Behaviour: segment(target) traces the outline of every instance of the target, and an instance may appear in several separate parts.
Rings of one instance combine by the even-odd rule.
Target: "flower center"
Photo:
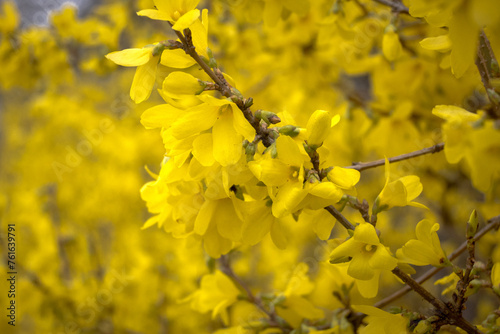
[[[179,11],[175,11],[172,16],[172,17],[176,22],[181,16],[181,15]]]
[[[366,252],[371,252],[375,250],[376,248],[376,246],[370,244],[366,244],[364,248]]]

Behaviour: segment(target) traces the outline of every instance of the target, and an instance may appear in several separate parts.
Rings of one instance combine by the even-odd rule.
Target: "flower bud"
[[[402,46],[398,35],[395,31],[395,27],[391,23],[386,29],[383,37],[382,44],[382,50],[385,57],[388,61],[392,62],[396,60],[400,55],[402,51]]]
[[[208,61],[208,65],[210,68],[214,68],[218,67],[217,60],[216,62],[215,58],[210,58],[209,63]]]
[[[475,236],[478,227],[477,214],[476,210],[473,210],[473,211],[470,216],[469,220],[467,224],[467,234],[466,232],[467,239],[472,238]]]
[[[253,104],[253,99],[254,98],[250,97],[244,101],[244,107],[246,108],[250,108]]]
[[[292,137],[295,137],[299,135],[300,133],[300,128],[297,127],[292,125],[285,125],[279,129],[279,133],[285,135]]]
[[[276,114],[269,111],[263,110],[257,110],[255,113],[255,117],[257,117],[257,118],[265,121],[268,125],[271,124],[276,124],[280,122],[281,120]]]
[[[306,126],[308,138],[307,141],[309,147],[314,150],[321,146],[328,135],[331,127],[331,116],[327,111],[323,110],[316,110],[311,116],[308,121]]]

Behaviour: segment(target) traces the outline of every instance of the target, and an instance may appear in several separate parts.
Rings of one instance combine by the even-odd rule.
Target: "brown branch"
[[[479,42],[476,60],[476,65],[480,74],[483,85],[485,87],[488,98],[491,104],[492,109],[486,110],[489,116],[494,119],[500,119],[500,101],[498,101],[498,94],[491,83],[491,80],[500,78],[499,68],[498,62],[491,47],[489,40],[483,30],[482,30],[479,37]]]
[[[374,0],[374,1],[387,6],[391,7],[392,11],[395,13],[400,13],[410,15],[409,12],[409,8],[405,6],[402,2],[397,1],[385,0]]]
[[[324,208],[326,210],[334,217],[348,230],[353,230],[355,229],[354,225],[347,220],[333,205],[331,205]]]
[[[392,273],[402,280],[408,286],[436,308],[440,317],[447,321],[447,323],[459,327],[464,330],[468,333],[472,333],[476,334],[481,333],[477,328],[462,317],[461,312],[458,313],[451,309],[449,305],[445,304],[444,302],[437,298],[424,288],[416,281],[396,267],[392,271]]]
[[[411,287],[405,286],[391,295],[381,300],[374,304],[375,307],[380,308],[384,307],[403,296],[411,290]],[[486,226],[479,231],[477,233],[473,239],[476,242],[493,229],[498,229],[500,226],[500,215],[492,218],[488,220]],[[428,271],[415,280],[419,284],[421,284],[429,279],[443,269],[442,267],[436,267],[438,268],[433,268]],[[449,261],[453,261],[455,259],[464,252],[467,248],[468,243],[465,241],[448,257]]]
[[[370,223],[369,206],[368,202],[365,198],[361,203],[357,197],[349,195],[344,195],[347,204],[358,211],[361,215],[365,222]]]
[[[183,31],[172,30],[175,32],[182,44],[182,49],[190,56],[191,56],[202,69],[214,82],[217,86],[219,91],[222,95],[231,99],[238,107],[242,112],[247,120],[254,128],[256,132],[256,139],[261,140],[265,147],[269,147],[274,141],[267,126],[262,126],[260,120],[256,118],[249,108],[253,103],[252,98],[244,99],[239,92],[232,87],[227,81],[220,70],[218,68],[212,69],[200,56],[196,51],[196,49],[192,41],[190,28]]]
[[[469,255],[466,262],[466,268],[465,272],[460,278],[459,282],[457,283],[456,290],[453,294],[453,297],[457,311],[461,312],[465,307],[464,305],[468,298],[465,295],[468,289],[470,282],[475,278],[474,275],[471,275],[475,262],[475,242],[472,236],[467,233],[468,237],[467,242],[467,248]]]
[[[442,151],[444,148],[444,143],[440,143],[430,147],[426,148],[416,151],[399,155],[394,157],[388,158],[389,163],[392,163],[410,159],[423,155],[436,153]],[[385,163],[385,159],[380,159],[375,161],[369,162],[356,162],[349,166],[343,168],[355,169],[361,171],[372,168],[384,165]]]
[[[392,270],[393,274],[399,278],[413,290],[423,297],[426,301],[430,303],[435,307],[440,310],[447,316],[450,312],[450,311],[444,302],[438,299],[423,287],[417,281],[413,279],[408,275],[403,272],[397,267]]]

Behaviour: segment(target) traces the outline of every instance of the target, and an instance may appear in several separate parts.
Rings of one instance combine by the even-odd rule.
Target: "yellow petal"
[[[443,52],[450,50],[450,49],[452,45],[449,35],[441,35],[441,36],[425,38],[420,43],[421,47],[428,50],[433,50]]]
[[[138,16],[145,16],[155,20],[172,21],[174,21],[173,20],[167,12],[155,10],[156,9],[145,9],[147,10],[142,10],[138,12],[137,13]]]
[[[127,49],[119,51],[112,52],[106,55],[105,57],[110,60],[117,64],[122,66],[133,67],[143,65],[147,63],[152,57],[152,48],[130,48],[132,49]]]
[[[242,242],[249,245],[254,245],[261,241],[264,237],[270,230],[273,223],[275,219],[270,212],[269,208],[265,204],[261,202],[253,201],[255,202],[246,202],[247,214],[245,219],[245,223],[243,229],[242,238]]]
[[[141,114],[141,123],[145,128],[149,129],[162,127],[167,128],[169,127],[179,118],[183,111],[172,106],[168,104],[161,104],[148,109]]]
[[[378,245],[380,242],[374,226],[368,223],[362,223],[355,228],[355,231],[353,239],[359,242],[366,244],[374,245]]]
[[[277,159],[265,159],[257,162],[253,161],[249,162],[248,166],[252,173],[256,176],[259,181],[261,181],[268,186],[280,186],[286,183],[287,179],[290,177],[291,169],[281,161]]]
[[[462,108],[456,106],[450,105],[436,105],[432,111],[432,115],[433,114],[439,117],[448,121],[461,122],[472,122],[477,120],[481,117],[479,115],[468,111]]]
[[[418,176],[413,175],[409,175],[409,176],[402,177],[399,179],[404,185],[406,189],[407,195],[407,201],[409,202],[419,196],[423,189],[423,187]]]
[[[460,78],[474,62],[474,58],[477,51],[477,43],[479,31],[479,27],[469,18],[465,5],[462,8],[454,13],[453,18],[450,24],[450,38],[452,42],[451,63],[452,71],[456,78]]]
[[[148,99],[150,95],[154,85],[156,78],[156,72],[159,56],[155,56],[150,61],[145,64],[138,67],[137,69],[131,86],[130,95],[132,99],[135,103],[140,103]]]
[[[402,261],[419,266],[431,265],[438,266],[441,264],[440,261],[441,257],[433,251],[433,248],[429,245],[419,240],[410,240],[403,246],[400,253],[397,253]]]
[[[203,235],[205,234],[209,226],[215,211],[216,207],[216,201],[209,200],[204,202],[199,211],[195,221],[194,227],[194,231],[196,234]]]
[[[196,63],[196,61],[188,55],[181,49],[175,49],[173,50],[164,50],[161,56],[161,64],[168,67],[181,69],[190,67]]]
[[[201,104],[185,111],[184,115],[177,120],[172,126],[172,134],[175,138],[179,139],[186,138],[206,130],[212,127],[215,123],[217,119],[218,113],[218,107],[212,107],[206,104]]]
[[[284,249],[287,247],[289,238],[290,236],[290,232],[287,227],[285,223],[285,219],[275,219],[274,223],[272,224],[270,233],[273,243],[280,249]]]
[[[272,212],[275,217],[280,218],[284,217],[296,211],[298,205],[307,195],[308,191],[302,188],[302,182],[298,181],[288,181],[285,185],[281,186],[277,195],[273,202],[272,208]]]
[[[204,236],[204,248],[210,257],[215,258],[219,258],[221,255],[226,254],[231,250],[232,246],[232,242],[228,239],[224,238],[220,236],[214,223],[207,231]]]
[[[188,28],[197,20],[200,15],[200,10],[198,9],[193,9],[188,12],[180,17],[172,27],[172,29],[179,31],[183,31],[183,30]]]
[[[232,105],[233,115],[233,125],[235,130],[240,134],[247,140],[251,142],[254,140],[256,133],[255,129],[253,127],[247,120],[244,116],[242,111],[235,105],[231,104]]]
[[[200,80],[189,74],[184,72],[176,71],[169,74],[165,79],[162,86],[163,92],[168,95],[174,98],[181,98],[185,95],[195,95],[199,94],[204,91],[204,87],[201,83]]]
[[[336,203],[342,198],[343,194],[342,190],[332,183],[330,182],[322,182],[315,185],[309,189],[309,193],[315,196],[331,200],[332,203]]]
[[[213,143],[212,134],[208,133],[205,133],[198,136],[193,142],[193,148],[192,153],[196,159],[200,162],[200,164],[207,167],[213,165],[215,161],[213,154]]]
[[[216,218],[217,229],[220,235],[223,237],[233,241],[238,241],[241,237],[243,223],[237,214],[235,208],[233,204],[233,200],[227,198],[218,201],[217,210],[217,220]]]
[[[375,271],[369,264],[370,254],[362,252],[353,257],[349,264],[348,271],[347,270],[348,275],[358,280],[368,280],[372,279],[375,275]]]
[[[349,169],[336,166],[329,172],[327,176],[329,180],[339,187],[343,189],[347,189],[352,188],[356,184],[357,184],[360,178],[360,172],[354,169]]]
[[[492,270],[491,271],[491,277],[492,285],[498,289],[499,287],[500,289],[500,263],[498,262],[496,262],[493,266]]]
[[[233,115],[227,111],[220,115],[212,130],[213,135],[214,155],[215,160],[219,162],[222,166],[226,166],[236,164],[242,155],[242,147],[243,137],[234,130],[233,123]]]
[[[297,144],[294,139],[288,136],[280,135],[276,140],[276,147],[278,155],[279,160],[284,162],[286,164],[292,166],[301,166],[304,160]]]
[[[377,296],[378,292],[380,274],[376,273],[371,279],[367,280],[355,280],[356,285],[361,295],[365,298],[373,298]],[[378,328],[375,330],[379,330]]]
[[[208,59],[207,51],[208,43],[207,36],[208,34],[207,29],[208,23],[208,19],[206,24],[196,20],[190,27],[192,34],[193,44],[195,47],[197,52],[201,55]],[[204,13],[206,13],[207,9],[203,9]]]

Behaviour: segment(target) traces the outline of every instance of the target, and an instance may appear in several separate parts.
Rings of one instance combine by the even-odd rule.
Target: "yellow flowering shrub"
[[[495,0],[391,0],[143,0],[127,2],[108,0],[94,4],[87,14],[69,3],[48,13],[46,25],[31,20],[24,4],[4,0],[0,8],[0,203],[3,288],[1,333],[190,333],[243,334],[440,333],[498,333],[500,329],[500,121],[500,17]]]

